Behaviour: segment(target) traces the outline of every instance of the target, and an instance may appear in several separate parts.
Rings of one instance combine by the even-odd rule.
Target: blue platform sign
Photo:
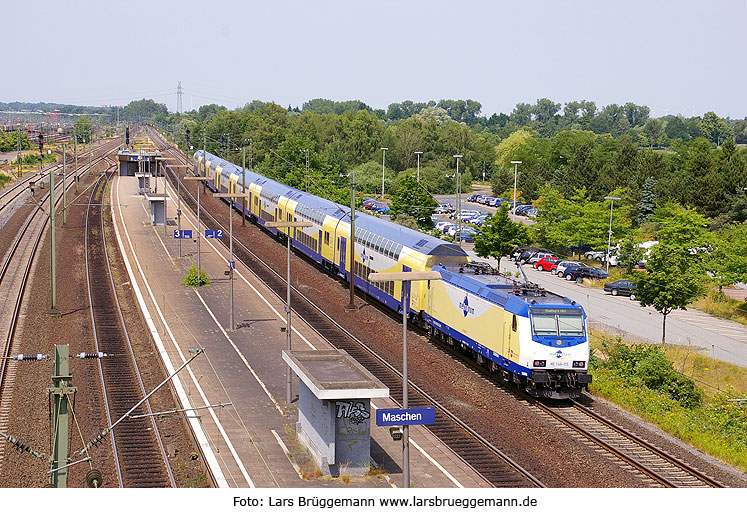
[[[421,408],[401,409],[376,409],[376,426],[418,425],[427,424],[435,424],[435,407],[419,407]]]
[[[177,239],[192,239],[192,230],[174,230],[174,238]]]
[[[205,232],[205,238],[222,238],[223,236],[223,230],[221,229],[206,229]]]

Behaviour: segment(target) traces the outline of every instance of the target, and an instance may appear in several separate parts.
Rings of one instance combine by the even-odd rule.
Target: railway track
[[[545,487],[540,481],[515,462],[497,447],[481,436],[447,409],[437,398],[429,395],[410,381],[408,398],[413,406],[436,406],[436,423],[428,428],[451,449],[468,463],[494,487]],[[337,348],[345,350],[384,383],[390,390],[391,396],[401,404],[402,398],[402,375],[396,366],[390,364],[359,339],[346,330],[301,292],[292,287],[292,304],[294,312]],[[234,240],[234,254],[267,285],[280,299],[284,299],[286,284],[284,279],[240,241]],[[205,209],[206,218],[202,220],[209,227],[215,229],[226,229]],[[185,186],[180,189],[186,196],[185,200],[192,209],[196,209],[196,200]],[[168,179],[174,184],[180,179],[167,172]],[[184,162],[183,156],[179,153],[172,154]]]
[[[0,272],[0,339],[2,356],[10,356],[18,353],[15,337],[19,325],[23,300],[40,243],[49,222],[48,207],[49,191],[41,199],[27,219],[7,253]],[[7,394],[6,387],[14,383],[17,362],[12,360],[0,360],[0,431],[6,431],[9,419],[13,396]],[[73,172],[71,176],[81,176],[90,170],[104,159],[103,155]],[[63,197],[56,192],[55,208],[58,210]],[[59,182],[55,187],[55,191],[60,192],[64,186]],[[74,185],[72,180],[67,183],[68,190]],[[3,447],[0,447],[0,463],[2,462]]]
[[[87,287],[96,352],[107,355],[98,361],[99,372],[109,428],[137,403],[146,396],[145,386],[137,364],[114,283],[107,247],[103,213],[103,196],[111,174],[99,178],[91,193],[86,215],[86,235],[85,239]],[[176,487],[174,476],[169,464],[165,448],[154,416],[142,417],[154,412],[147,401],[131,414],[139,418],[126,418],[110,432],[112,442],[119,487]]]
[[[653,481],[659,486],[672,488],[677,487],[691,488],[698,487],[708,487],[721,488],[725,486],[692,467],[680,459],[648,442],[602,416],[591,409],[575,401],[557,406],[535,400],[530,400],[535,406],[558,421],[583,439],[613,455]]]

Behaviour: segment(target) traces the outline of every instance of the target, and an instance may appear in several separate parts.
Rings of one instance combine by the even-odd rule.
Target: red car
[[[559,262],[559,258],[555,257],[544,257],[538,261],[535,265],[536,269],[544,271],[549,271]]]

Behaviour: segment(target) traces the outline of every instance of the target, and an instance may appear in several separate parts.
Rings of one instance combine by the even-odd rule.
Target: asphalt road
[[[623,332],[633,339],[655,343],[661,342],[663,316],[651,307],[643,307],[637,302],[623,296],[614,297],[600,289],[578,284],[531,268],[523,267],[528,279],[555,293],[569,297],[584,307],[592,327],[598,327],[613,332]],[[747,330],[741,324],[717,318],[696,310],[676,310],[667,317],[666,331],[667,343],[696,347],[717,359],[747,368]],[[518,269],[508,258],[502,258],[500,265],[502,272],[515,273]],[[477,257],[472,250],[472,245],[466,243],[464,247],[474,261],[488,261],[496,267],[496,261]]]

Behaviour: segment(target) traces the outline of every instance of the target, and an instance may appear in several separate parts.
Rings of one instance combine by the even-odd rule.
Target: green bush
[[[192,265],[189,270],[187,274],[183,278],[182,284],[189,287],[210,286],[210,279],[204,270],[205,269],[200,269],[200,273],[198,278],[197,265]]]
[[[661,349],[654,345],[638,344],[629,345],[618,339],[603,341],[602,346],[608,361],[599,363],[595,358],[594,364],[598,367],[609,369],[613,371],[629,384],[641,384],[652,390],[666,395],[684,407],[688,408],[700,406],[702,399],[702,393],[696,386],[693,380],[679,373]]]

